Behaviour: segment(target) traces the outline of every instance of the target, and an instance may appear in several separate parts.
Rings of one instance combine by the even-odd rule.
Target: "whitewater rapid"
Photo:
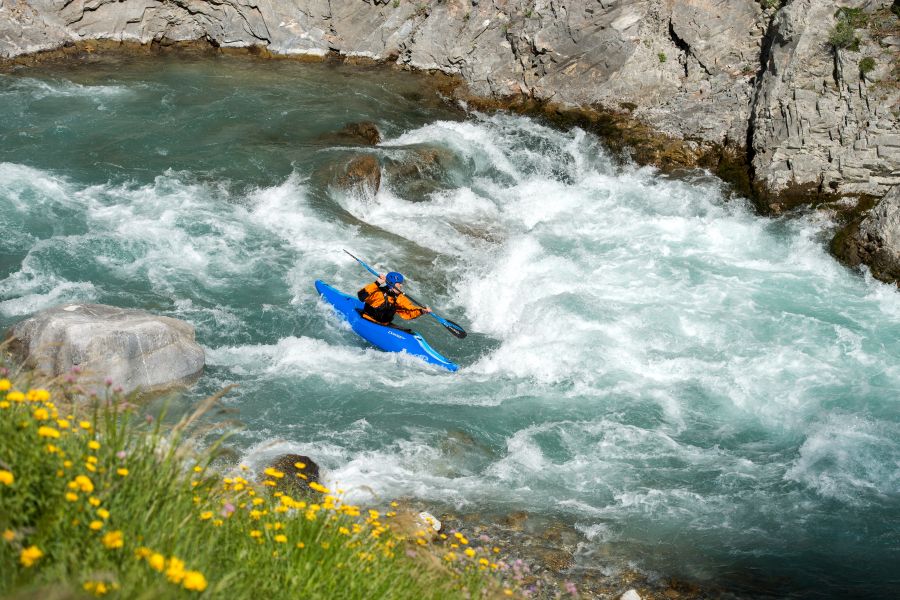
[[[0,78],[0,97],[17,101],[4,117],[23,124],[0,127],[0,141],[9,147],[23,137],[21,152],[0,151],[0,326],[62,302],[89,301],[140,307],[191,321],[207,353],[208,369],[196,396],[237,381],[241,386],[225,400],[245,424],[232,440],[243,460],[255,466],[284,451],[307,453],[326,467],[326,479],[361,502],[406,497],[465,511],[526,511],[562,516],[586,536],[578,560],[588,567],[617,553],[640,568],[710,580],[761,569],[798,590],[816,580],[835,591],[848,582],[882,592],[894,584],[875,575],[897,558],[900,509],[900,293],[868,276],[842,267],[826,252],[831,223],[826,213],[763,219],[719,181],[701,172],[679,179],[614,160],[596,137],[581,130],[559,131],[520,116],[471,114],[460,120],[395,116],[379,124],[389,135],[373,152],[383,161],[400,161],[425,148],[445,155],[441,185],[422,202],[404,197],[401,176],[387,173],[377,194],[342,191],[317,180],[318,165],[347,148],[311,147],[270,171],[269,181],[229,171],[229,156],[200,170],[176,156],[194,141],[148,135],[139,152],[152,157],[154,168],[66,166],[73,147],[43,161],[37,151],[57,134],[78,145],[78,123],[43,123],[37,109],[56,96],[88,106],[107,123],[137,101],[165,112],[179,105],[179,90],[172,81],[87,83]],[[415,325],[438,350],[462,365],[455,375],[366,346],[317,299],[312,284],[318,278],[351,293],[371,279],[342,252],[345,248],[382,269],[403,270],[413,293],[472,332],[462,343],[428,320]],[[244,114],[237,92],[223,90],[208,119]]]

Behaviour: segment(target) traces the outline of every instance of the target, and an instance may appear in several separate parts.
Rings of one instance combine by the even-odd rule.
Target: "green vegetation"
[[[660,63],[665,63],[667,59],[667,57],[665,53],[661,52],[659,53],[658,54],[658,59]]]
[[[765,9],[773,9],[780,8],[782,4],[782,0],[761,0],[760,5]]]
[[[400,0],[393,0],[392,4],[394,8],[398,8],[400,5]]]
[[[856,29],[867,26],[868,17],[860,8],[850,8],[844,7],[837,10],[835,13],[836,22],[829,35],[828,41],[831,47],[835,50],[846,49],[854,51],[858,51],[860,41],[856,35]]]
[[[867,74],[875,69],[876,63],[873,57],[866,57],[859,61],[859,66],[860,74],[863,78]]]
[[[895,0],[891,7],[891,12],[899,18],[900,18],[900,0]]]
[[[0,364],[0,596],[46,597],[51,589],[57,598],[86,594],[124,598],[249,598],[272,597],[321,598],[474,598],[512,595],[515,590],[500,583],[505,566],[497,557],[498,548],[471,545],[463,535],[430,537],[409,515],[365,509],[342,502],[340,490],[333,492],[316,483],[297,480],[292,488],[285,485],[286,474],[269,467],[260,486],[253,483],[245,465],[223,477],[210,468],[220,444],[198,455],[188,437],[218,398],[211,397],[167,432],[155,421],[135,418],[134,405],[110,391],[92,400],[80,397],[74,383],[44,389],[28,373],[12,375]]]

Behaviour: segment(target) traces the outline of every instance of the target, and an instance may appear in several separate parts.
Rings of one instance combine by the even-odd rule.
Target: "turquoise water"
[[[823,216],[763,220],[710,176],[671,180],[647,168],[617,166],[597,139],[579,130],[559,132],[522,117],[466,115],[436,101],[420,78],[391,71],[248,60],[160,58],[98,61],[80,66],[44,67],[0,77],[0,328],[60,302],[88,301],[143,308],[191,321],[207,353],[207,373],[186,403],[231,382],[241,385],[225,399],[245,426],[231,440],[242,460],[257,465],[286,450],[309,454],[328,469],[327,478],[361,502],[404,497],[459,511],[503,512],[521,510],[566,519],[584,534],[577,561],[586,568],[637,567],[645,571],[715,583],[744,594],[786,597],[894,596],[900,588],[900,293],[838,264],[826,252],[829,223]],[[345,248],[383,269],[402,270],[412,292],[472,332],[460,342],[431,320],[416,320],[415,329],[463,368],[455,375],[367,347],[317,300],[311,283],[318,278],[351,292],[371,279],[341,251]],[[374,151],[385,165],[383,187],[376,195],[342,191],[332,184],[341,165],[360,152],[327,135],[350,121],[376,121],[386,138]]]

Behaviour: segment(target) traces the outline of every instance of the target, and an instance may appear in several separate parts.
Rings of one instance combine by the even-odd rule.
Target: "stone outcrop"
[[[900,185],[891,189],[880,202],[860,219],[850,224],[835,240],[834,249],[836,254],[852,266],[856,266],[862,263],[868,264],[875,278],[890,282],[900,282]]]
[[[66,374],[74,367],[80,367],[82,384],[101,388],[107,377],[126,393],[134,390],[153,391],[190,381],[201,373],[205,362],[204,351],[194,340],[194,327],[187,323],[173,318],[154,315],[145,311],[94,304],[68,304],[43,311],[15,325],[7,335],[12,339],[11,348],[30,366],[50,376]]]
[[[375,156],[369,154],[355,157],[348,163],[342,175],[338,176],[337,183],[340,187],[349,190],[355,190],[362,193],[374,195],[379,189],[381,181],[381,169],[378,160]]]
[[[758,185],[771,194],[795,195],[859,194],[882,195],[890,186],[900,184],[900,128],[896,112],[900,107],[900,88],[897,84],[898,48],[890,39],[891,32],[896,33],[898,19],[886,9],[890,2],[838,2],[822,0],[793,0],[776,14],[772,25],[770,45],[754,107],[752,125],[752,163]],[[835,47],[830,40],[839,19],[836,15],[838,6],[861,8],[855,24],[847,26],[854,31],[848,47]],[[865,73],[861,66],[867,56],[872,62],[872,70]]]
[[[294,454],[286,454],[276,457],[268,467],[282,474],[280,477],[271,477],[264,472],[259,474],[259,481],[269,480],[274,482],[277,490],[290,495],[300,496],[310,493],[309,483],[319,483],[320,470],[318,465],[309,456]]]

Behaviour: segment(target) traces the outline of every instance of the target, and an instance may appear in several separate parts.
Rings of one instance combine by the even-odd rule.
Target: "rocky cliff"
[[[260,46],[275,54],[317,56],[332,54],[389,61],[411,68],[442,71],[462,78],[471,97],[510,101],[525,99],[597,113],[615,114],[676,142],[685,165],[712,149],[730,149],[746,161],[762,204],[777,210],[796,201],[822,200],[839,195],[881,196],[900,181],[900,19],[900,3],[883,0],[137,0],[0,0],[0,55],[7,58],[53,48],[79,40],[107,39],[166,44],[174,41],[203,40],[220,47]],[[640,138],[625,140],[632,146],[640,145]]]

